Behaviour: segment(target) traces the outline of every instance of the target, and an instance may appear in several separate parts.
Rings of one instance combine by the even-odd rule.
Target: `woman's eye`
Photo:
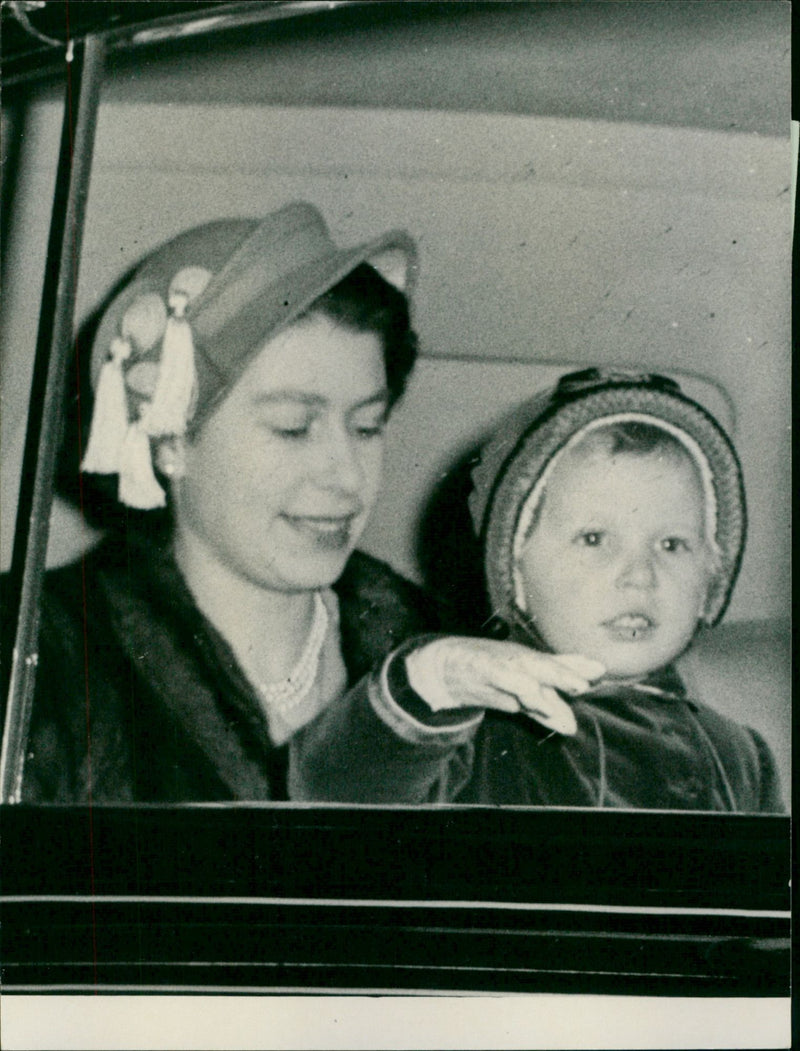
[[[353,422],[351,426],[351,431],[358,439],[370,439],[382,436],[385,430],[386,424],[386,417],[382,416],[377,419],[371,418]]]
[[[680,537],[667,537],[662,540],[660,545],[663,550],[669,553],[676,553],[680,551],[690,551],[690,546],[688,541]]]
[[[267,420],[263,422],[269,435],[274,438],[285,441],[302,441],[311,437],[313,422],[305,420]]]
[[[310,437],[315,418],[304,412],[293,411],[273,411],[263,416],[259,422],[269,435],[280,440],[293,441],[303,440]]]
[[[356,433],[359,438],[372,438],[381,436],[384,432],[385,426],[384,422],[379,424],[367,425],[361,425],[356,428]]]

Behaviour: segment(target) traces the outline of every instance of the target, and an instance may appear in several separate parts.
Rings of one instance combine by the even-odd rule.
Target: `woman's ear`
[[[161,437],[157,442],[154,459],[158,471],[170,480],[181,478],[185,472],[186,463],[184,438],[180,436]]]

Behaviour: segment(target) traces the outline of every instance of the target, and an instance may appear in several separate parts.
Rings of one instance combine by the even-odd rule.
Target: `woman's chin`
[[[307,591],[330,587],[339,579],[352,552],[352,548],[319,551],[312,557],[308,557],[292,565],[288,565],[279,573],[268,581],[264,580],[264,586],[273,588],[277,585],[277,590],[296,591]]]

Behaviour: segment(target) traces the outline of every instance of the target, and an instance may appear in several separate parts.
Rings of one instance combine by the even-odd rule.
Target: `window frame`
[[[467,807],[398,808],[232,804],[182,806],[3,806],[4,989],[10,992],[63,991],[350,992],[357,990],[784,997],[789,991],[788,817],[733,815]]]

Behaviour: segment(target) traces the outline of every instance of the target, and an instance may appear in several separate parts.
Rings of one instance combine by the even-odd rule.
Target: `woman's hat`
[[[659,375],[589,369],[563,376],[557,385],[521,405],[507,418],[481,452],[480,461],[472,472],[473,488],[468,502],[474,526],[482,544],[489,597],[495,615],[507,624],[529,630],[526,616],[520,611],[513,575],[514,565],[557,457],[591,431],[605,425],[630,422],[646,423],[661,428],[681,444],[696,466],[704,489],[707,536],[720,564],[710,587],[704,618],[709,625],[718,622],[727,606],[740,566],[746,534],[746,509],[741,467],[732,443],[718,422],[701,406],[684,395],[676,381]]]
[[[321,213],[308,202],[293,202],[263,218],[219,220],[192,229],[172,239],[146,257],[104,313],[93,344],[91,370],[95,401],[90,440],[81,466],[84,471],[120,474],[120,501],[144,509],[164,505],[164,494],[153,475],[149,455],[149,438],[196,431],[260,349],[361,263],[368,263],[399,290],[409,293],[416,277],[417,255],[413,239],[399,229],[352,248],[339,248],[331,238]]]

